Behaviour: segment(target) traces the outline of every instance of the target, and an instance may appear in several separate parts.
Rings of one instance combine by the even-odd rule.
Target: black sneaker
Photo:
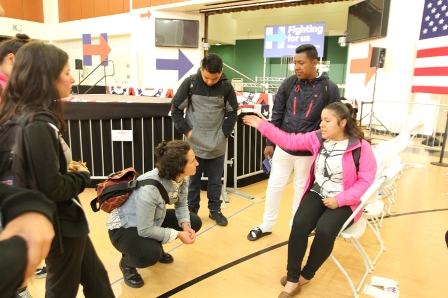
[[[133,288],[138,288],[143,287],[144,283],[144,282],[141,276],[135,267],[131,267],[123,266],[122,262],[122,258],[119,263],[119,265],[120,269],[123,274],[123,279],[126,285],[127,285]]]
[[[210,211],[209,218],[215,220],[217,224],[217,225],[221,226],[225,226],[229,223],[228,222],[227,218],[223,215],[221,211]]]
[[[189,205],[188,208],[190,212],[197,214],[198,212],[198,208],[195,207],[191,205]]]
[[[163,252],[161,258],[159,260],[160,263],[168,264],[173,262],[174,260],[174,259],[171,254]]]

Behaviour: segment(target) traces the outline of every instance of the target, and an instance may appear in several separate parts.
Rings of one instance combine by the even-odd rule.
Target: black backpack
[[[330,96],[328,88],[328,78],[326,78],[321,81],[322,85],[322,98],[324,105],[324,107],[328,105],[329,104]],[[285,79],[288,80],[288,84],[284,90],[284,95],[285,101],[289,99],[290,92],[291,92],[294,86],[297,79],[297,75],[293,75]]]
[[[191,74],[189,78],[189,86],[188,103],[188,107],[192,106],[192,110],[194,113],[194,109],[191,104],[192,100],[192,96],[196,90],[197,86],[197,74]],[[221,83],[222,93],[224,97],[224,109],[225,109],[228,96],[232,89],[231,84],[228,80],[229,79],[225,79],[221,81]]]
[[[33,189],[37,189],[37,183],[31,161],[29,142],[24,130],[32,114],[30,113],[18,120],[9,120],[0,126],[0,183],[1,183],[15,187]]]

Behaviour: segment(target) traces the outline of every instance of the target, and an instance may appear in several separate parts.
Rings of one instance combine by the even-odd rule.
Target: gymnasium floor
[[[105,225],[107,214],[103,212],[93,213],[88,203],[96,196],[94,189],[88,189],[80,196],[90,221],[91,231],[90,236],[108,272],[115,295],[122,298],[159,297],[199,298],[206,297],[220,298],[225,297],[277,297],[282,290],[279,279],[286,274],[287,245],[293,188],[289,182],[282,196],[279,217],[273,234],[254,242],[248,241],[246,237],[249,231],[262,221],[267,180],[237,190],[254,195],[255,200],[248,200],[229,194],[230,202],[223,205],[223,212],[228,218],[230,224],[226,227],[217,226],[208,216],[206,194],[201,194],[203,207],[199,212],[204,224],[194,245],[183,245],[179,239],[163,247],[175,257],[173,264],[161,264],[138,270],[146,282],[143,288],[135,289],[125,286],[118,264],[121,255],[110,243]],[[439,156],[432,156],[420,149],[417,155],[408,149],[415,163],[424,164],[426,168],[408,167],[397,184],[396,204],[392,205],[392,216],[384,219],[383,227],[380,231],[387,248],[378,261],[373,272],[367,278],[365,284],[369,284],[372,275],[394,279],[399,282],[400,297],[448,297],[448,288],[446,280],[448,273],[448,250],[443,237],[448,228],[448,168],[430,165],[430,161],[439,161]],[[295,297],[353,297],[347,280],[332,260],[328,259],[320,269],[313,280]],[[360,280],[364,269],[361,257],[350,243],[337,239],[333,253],[345,268],[356,283]],[[359,240],[371,258],[376,255],[380,245],[368,228],[366,232]],[[30,292],[34,298],[44,297],[44,279],[36,279],[30,283]],[[409,156],[402,153],[403,162],[410,162]],[[372,297],[362,293],[363,285],[359,297]],[[77,297],[84,297],[81,287]]]

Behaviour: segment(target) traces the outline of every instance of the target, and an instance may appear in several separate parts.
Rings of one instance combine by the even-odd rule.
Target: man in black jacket
[[[51,243],[55,234],[53,226],[53,218],[55,210],[55,203],[49,200],[41,193],[37,191],[10,187],[0,183],[0,216],[1,220],[0,225],[0,289],[1,297],[15,297],[16,291],[21,285],[26,285],[26,280],[34,275],[37,267],[47,255],[50,249]]]
[[[321,112],[326,104],[340,101],[340,95],[337,86],[329,80],[326,73],[319,74],[316,69],[318,61],[318,54],[314,45],[305,44],[296,48],[294,63],[295,76],[289,77],[283,81],[276,95],[272,112],[271,123],[287,132],[300,133],[310,132],[318,129],[321,121]],[[311,152],[305,151],[288,151],[276,146],[274,155],[274,144],[267,140],[264,155],[272,158],[272,165],[266,193],[265,210],[262,224],[252,229],[247,236],[248,240],[254,241],[264,236],[271,234],[277,218],[281,194],[293,170],[294,170],[294,194],[292,210],[293,217],[299,205],[309,173],[312,160]]]
[[[227,139],[233,130],[237,117],[238,102],[233,88],[223,73],[223,61],[217,54],[207,54],[201,62],[201,66],[196,75],[185,79],[181,84],[172,101],[171,116],[176,128],[187,137],[187,140],[194,152],[199,165],[196,169],[196,174],[190,177],[188,197],[189,211],[197,213],[200,207],[201,176],[204,171],[207,175],[208,181],[207,190],[209,217],[221,226],[226,226],[228,221],[221,211],[221,204],[222,178]],[[184,119],[184,109],[187,109],[186,114]]]

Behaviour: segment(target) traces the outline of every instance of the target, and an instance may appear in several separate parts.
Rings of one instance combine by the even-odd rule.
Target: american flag
[[[415,62],[414,75],[411,92],[431,93],[436,94],[448,94],[448,0],[425,0],[420,33],[420,37],[417,46],[417,53]]]

